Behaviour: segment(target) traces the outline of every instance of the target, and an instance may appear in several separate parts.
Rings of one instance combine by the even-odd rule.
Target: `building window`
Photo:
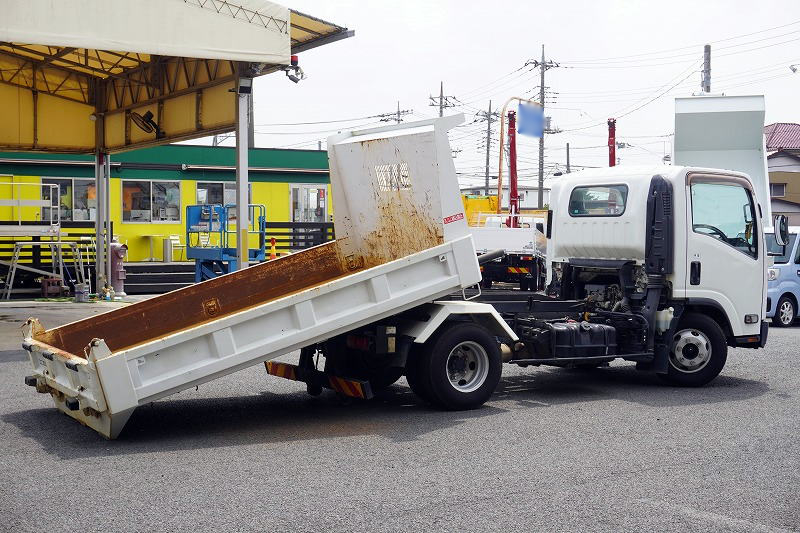
[[[770,183],[770,196],[778,198],[785,197],[786,187],[786,183]]]
[[[211,204],[232,205],[236,203],[236,186],[235,182],[198,182],[197,187],[196,204]],[[250,203],[251,193],[251,187],[248,183],[248,198]]]
[[[96,217],[96,197],[94,180],[90,179],[68,178],[42,178],[41,183],[45,185],[58,185],[58,191],[60,210],[60,220],[65,221],[93,221]],[[51,190],[56,191],[50,187],[42,187],[42,200],[50,200]],[[50,207],[42,207],[41,220],[50,220]]]
[[[122,186],[123,222],[180,222],[180,182],[162,181],[124,180]]]

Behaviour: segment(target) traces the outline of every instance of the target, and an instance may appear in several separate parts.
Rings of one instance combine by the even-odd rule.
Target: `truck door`
[[[763,307],[765,286],[764,245],[752,188],[749,182],[742,177],[695,173],[688,176],[687,212],[689,216],[687,227],[687,261],[686,298],[713,301],[726,312],[735,336],[759,333]]]

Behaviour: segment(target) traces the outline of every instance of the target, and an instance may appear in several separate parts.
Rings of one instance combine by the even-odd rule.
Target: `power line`
[[[385,115],[369,115],[360,117],[356,117],[344,119],[327,120],[321,121],[304,122],[282,123],[272,123],[254,124],[259,127],[284,126],[312,125],[336,123],[350,122],[374,118],[378,118]]]
[[[564,62],[570,64],[575,63],[598,62],[605,62],[628,58],[647,56],[666,53],[680,50],[695,49],[703,45],[705,43],[699,43],[692,45],[657,51],[621,56],[601,58],[597,58],[582,60],[569,60]],[[783,28],[795,25],[800,24],[800,19],[789,23],[760,30],[753,32],[716,40],[707,41],[712,44],[734,40]]]
[[[636,106],[636,103],[632,104],[634,108],[624,112],[622,111],[631,106],[627,106],[619,110],[621,112],[614,113],[611,115],[617,118],[621,118],[630,114],[648,105],[664,96],[687,79],[697,71],[691,70],[697,67],[697,63],[692,63],[689,67],[689,73],[683,78],[667,89],[646,101],[640,105]],[[599,126],[604,123],[597,123],[589,125],[561,130],[566,132],[571,131],[575,131]],[[679,77],[687,71],[685,70],[675,77]]]

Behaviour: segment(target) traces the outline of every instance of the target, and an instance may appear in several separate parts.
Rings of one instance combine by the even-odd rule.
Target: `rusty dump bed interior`
[[[49,330],[33,330],[33,339],[59,351],[83,358],[85,348],[95,339],[103,339],[112,353],[151,342],[193,327],[321,285],[350,274],[393,261],[468,235],[446,131],[463,121],[463,116],[452,117],[340,134],[328,140],[336,240],[99,315]]]
[[[95,338],[102,338],[113,352],[151,341],[179,331],[328,282],[335,279],[364,269],[363,261],[349,263],[342,254],[338,240],[276,259],[102,314],[39,333],[34,339],[75,356],[84,357],[84,348]]]

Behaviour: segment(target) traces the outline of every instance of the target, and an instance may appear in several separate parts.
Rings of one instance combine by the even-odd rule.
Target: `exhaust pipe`
[[[478,264],[482,265],[493,260],[501,258],[505,256],[506,254],[505,250],[498,249],[478,256]]]

